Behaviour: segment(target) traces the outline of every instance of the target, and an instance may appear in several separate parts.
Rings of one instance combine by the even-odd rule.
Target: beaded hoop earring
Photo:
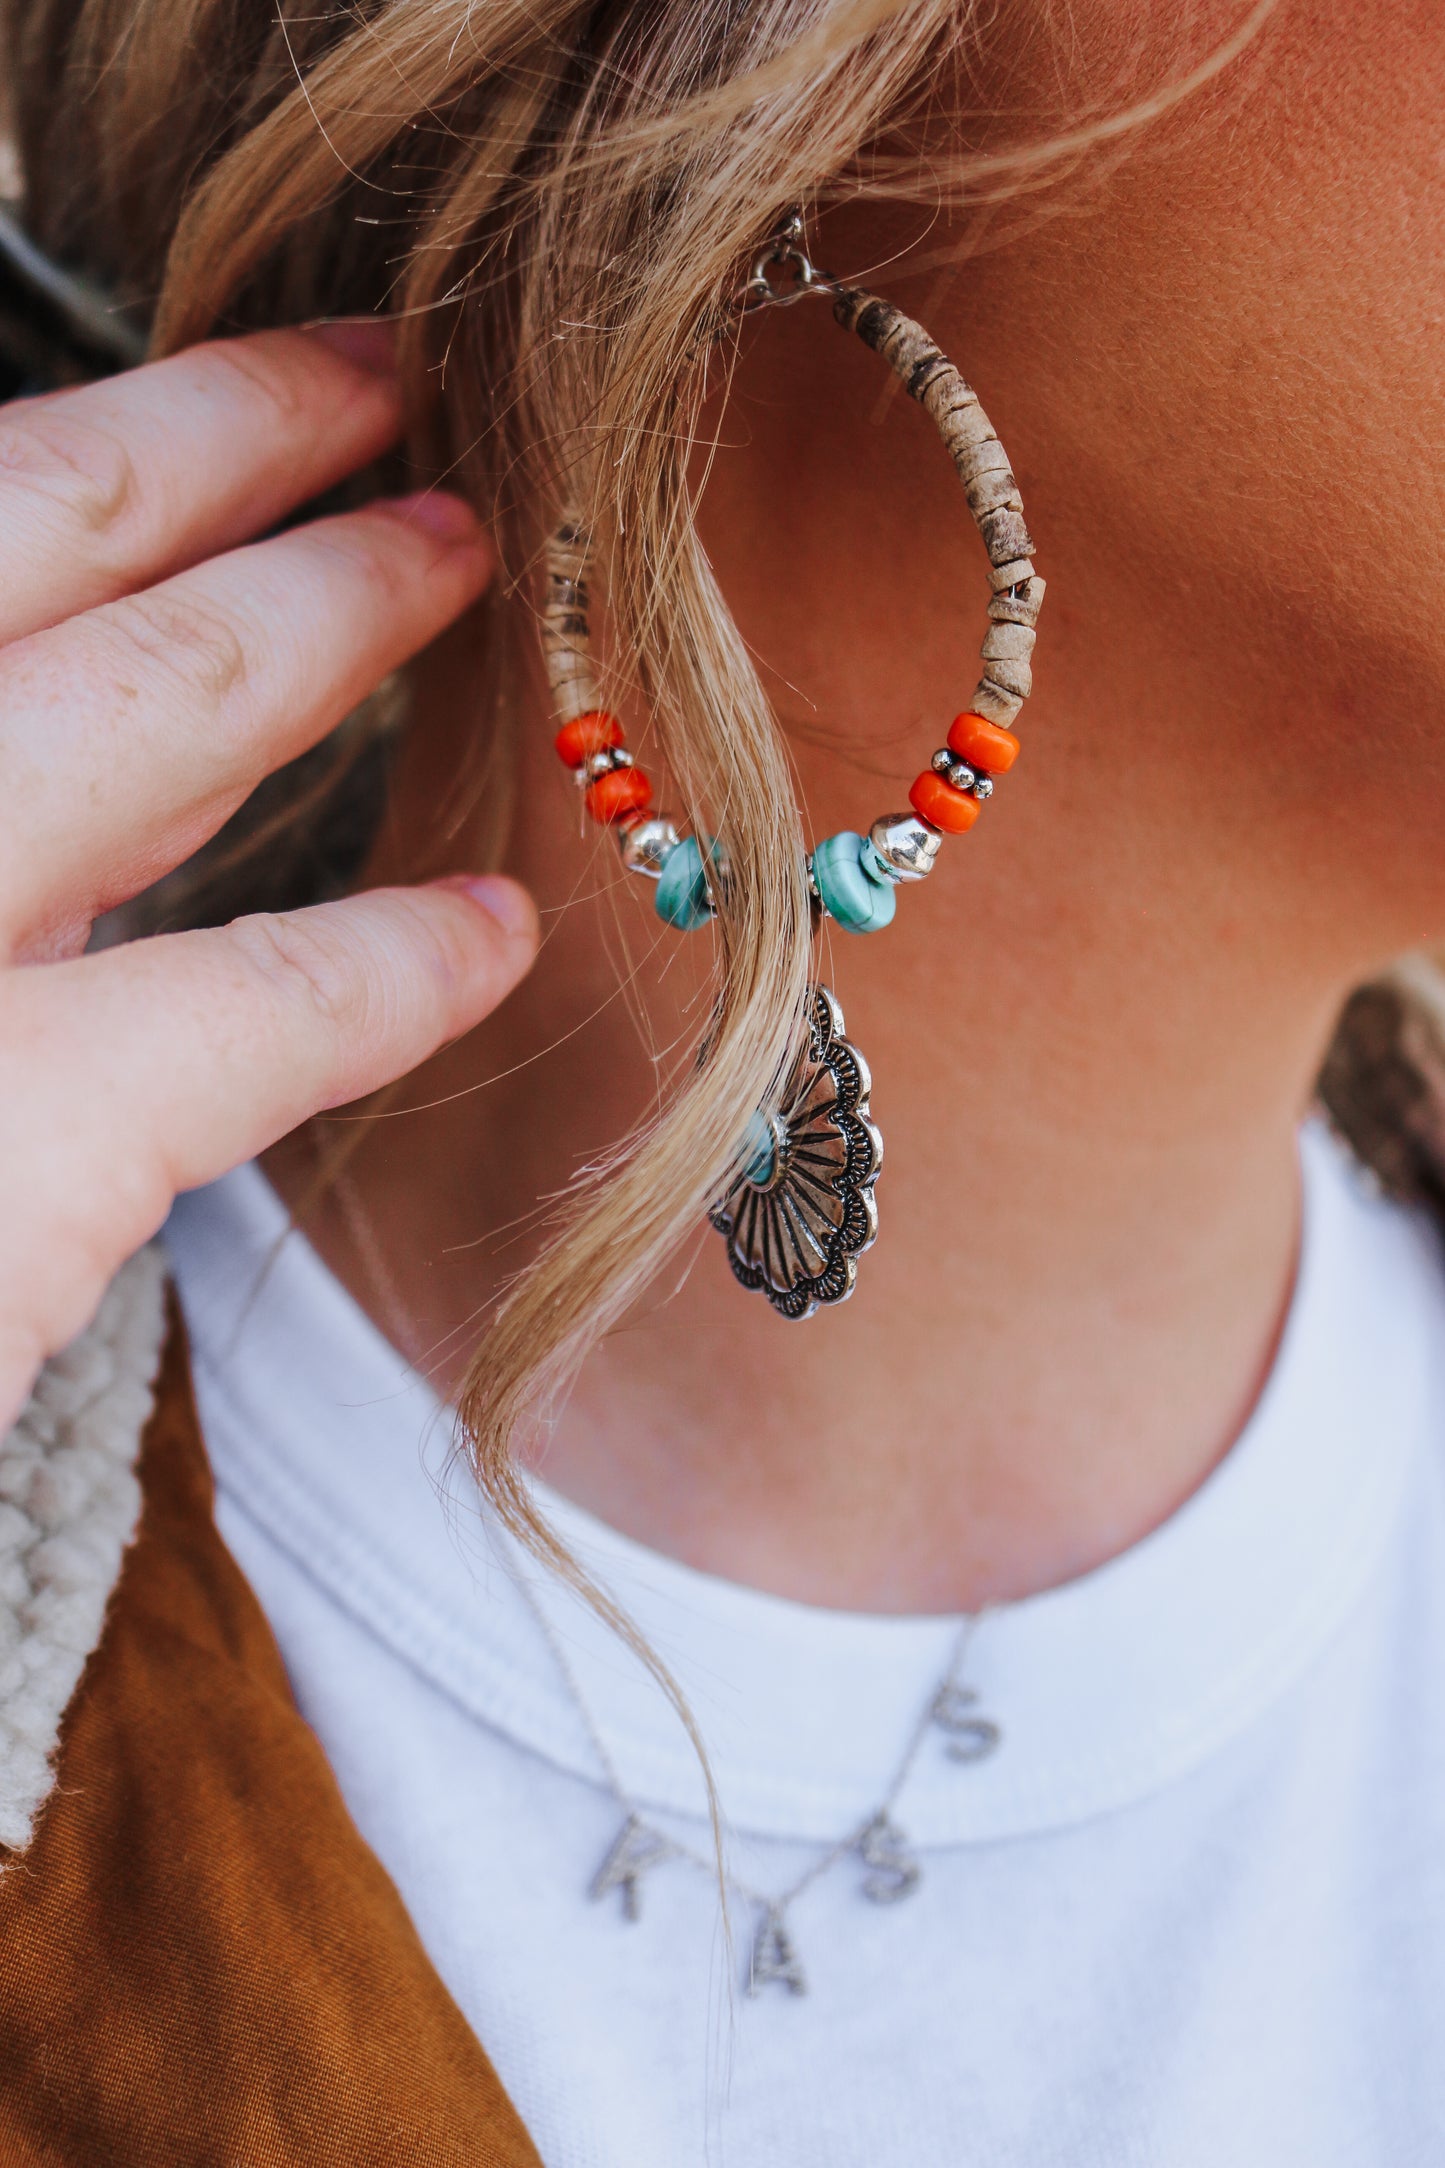
[[[923,328],[891,303],[818,270],[804,253],[802,217],[791,212],[753,266],[739,305],[744,312],[825,293],[837,321],[882,357],[930,417],[954,463],[988,559],[990,595],[982,674],[971,699],[909,791],[910,812],[878,816],[865,835],[848,830],[817,843],[806,864],[815,910],[851,933],[879,931],[894,918],[897,888],[930,874],[945,836],[967,832],[1020,750],[1012,725],[1031,689],[1031,656],[1045,583],[1035,572],[1021,498],[1006,455],[973,390]],[[859,1254],[875,1240],[882,1140],[870,1116],[869,1068],[844,1035],[842,1010],[830,990],[816,981],[810,989],[808,1039],[778,1109],[755,1112],[739,1153],[739,1173],[709,1217],[725,1238],[734,1275],[747,1287],[762,1290],[778,1313],[796,1319],[852,1294]],[[691,931],[712,919],[720,870],[715,843],[685,835],[652,805],[652,784],[627,751],[619,720],[601,706],[591,660],[587,589],[588,537],[576,519],[567,519],[548,542],[541,624],[543,650],[557,720],[556,750],[580,783],[589,816],[616,830],[624,869],[655,881],[655,909],[673,927]]]

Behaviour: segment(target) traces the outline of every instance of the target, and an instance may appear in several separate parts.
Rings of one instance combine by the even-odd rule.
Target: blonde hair
[[[605,566],[611,630],[689,820],[724,837],[732,873],[717,931],[717,995],[707,1064],[682,1071],[668,1108],[579,1189],[567,1219],[497,1307],[459,1403],[479,1479],[507,1524],[542,1558],[576,1578],[517,1478],[512,1445],[687,1233],[730,1175],[743,1117],[773,1090],[800,1032],[810,921],[789,761],[758,678],[698,545],[689,477],[708,365],[726,367],[739,271],[782,207],[857,194],[1014,194],[1060,159],[1139,126],[1232,59],[1273,5],[1257,0],[1229,42],[1164,90],[1039,142],[958,141],[936,89],[981,31],[972,0],[674,0],[385,0],[364,10],[277,12],[228,0],[4,0],[12,98],[32,237],[152,319],[159,351],[226,328],[386,310],[397,322],[415,444],[497,523],[519,579],[564,500],[582,506]],[[508,661],[512,707],[523,701],[524,671]]]

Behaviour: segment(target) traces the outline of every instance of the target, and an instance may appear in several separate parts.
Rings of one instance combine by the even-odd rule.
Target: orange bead
[[[557,753],[567,766],[578,770],[593,753],[621,746],[624,741],[623,730],[617,718],[606,711],[590,711],[566,723],[556,735],[554,742]]]
[[[971,827],[982,809],[980,801],[953,787],[934,771],[926,770],[917,777],[909,792],[910,803],[920,816],[945,833],[963,833]]]
[[[615,823],[628,815],[646,810],[652,799],[652,787],[645,773],[636,767],[611,769],[596,778],[585,793],[586,810],[595,820],[608,824]]]
[[[995,775],[1006,773],[1012,766],[1020,749],[1020,742],[1011,731],[976,714],[966,713],[957,716],[947,733],[948,748],[961,758],[985,773]]]

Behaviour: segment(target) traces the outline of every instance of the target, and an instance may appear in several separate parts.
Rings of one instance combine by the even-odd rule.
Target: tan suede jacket
[[[166,1317],[162,1267],[151,1252],[126,1267],[90,1333],[48,1368],[0,1456],[0,2163],[9,2168],[289,2168],[299,2164],[425,2164],[425,2168],[540,2168],[537,2154],[486,2056],[432,1967],[389,1879],[352,1824],[321,1750],[295,1707],[278,1650],[258,1605],[218,1536],[179,1320]]]

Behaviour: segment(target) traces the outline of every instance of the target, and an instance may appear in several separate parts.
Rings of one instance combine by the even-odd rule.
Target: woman
[[[1441,1203],[1437,979],[1419,954],[1445,934],[1442,522],[1427,466],[1445,419],[1439,347],[1445,22],[1424,0],[1044,12],[782,0],[770,8],[385,5],[364,15],[11,0],[7,27],[23,183],[13,316],[30,391],[2,425],[4,1384],[2,2129],[7,2162],[1168,2163],[1423,2163],[1445,2133],[1442,1609],[1445,1287],[1426,1205]],[[737,1230],[801,1165],[796,1079],[827,1072],[848,1154],[816,1313]],[[853,285],[906,309],[980,390],[937,409],[971,497],[862,335],[898,360],[913,335]],[[1040,568],[976,544],[985,472],[1026,503]],[[838,1012],[808,989],[826,979],[872,1063],[883,1174]],[[587,842],[547,739],[558,744],[615,832]],[[1036,619],[1040,729],[1009,769]],[[107,377],[97,356],[150,326],[155,360]],[[621,753],[622,726],[674,811],[666,831]],[[116,944],[84,950],[92,923],[148,890]],[[1395,1202],[1309,1111],[1325,1098]],[[373,690],[413,657],[405,722]],[[156,1229],[185,1315],[163,1327]],[[594,635],[607,712],[580,698]],[[903,369],[924,407],[945,362]]]

